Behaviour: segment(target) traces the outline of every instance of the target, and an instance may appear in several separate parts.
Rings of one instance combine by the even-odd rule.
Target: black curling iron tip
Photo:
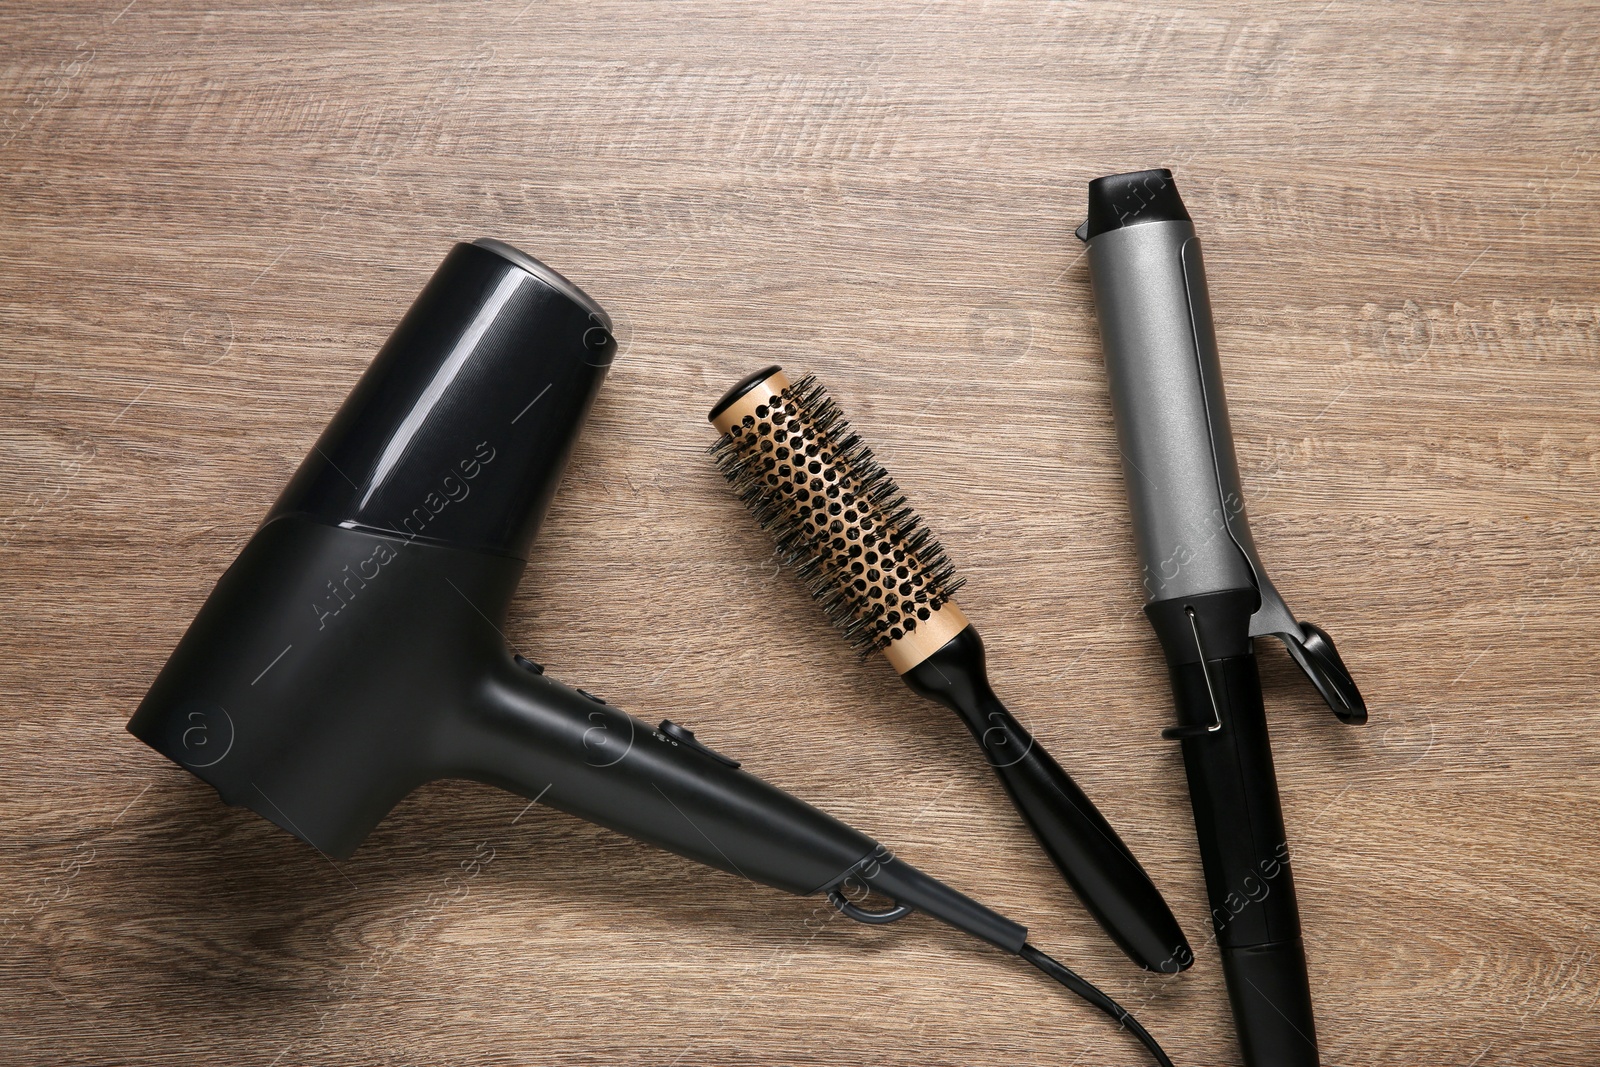
[[[1088,192],[1088,217],[1074,234],[1085,243],[1102,233],[1132,225],[1190,220],[1169,169],[1159,168],[1105,176],[1091,180]]]
[[[713,421],[759,383],[782,370],[781,365],[770,365],[739,380],[722,396],[708,414],[708,419]]]

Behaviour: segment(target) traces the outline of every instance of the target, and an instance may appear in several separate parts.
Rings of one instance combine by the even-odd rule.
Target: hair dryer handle
[[[540,668],[501,650],[490,662],[473,701],[458,714],[443,719],[434,746],[438,775],[481,780],[724,871],[803,896],[830,888],[878,848],[872,839],[753,775],[693,739],[693,734],[668,722],[654,728],[593,696],[544,676]]]
[[[1014,954],[1024,945],[1027,930],[892,856],[883,846],[814,807],[739,768],[739,764],[700,743],[691,732],[669,721],[653,728],[593,696],[544,677],[540,667],[502,652],[482,685],[476,702],[455,718],[435,746],[454,761],[439,773],[482,780],[726,872],[804,896],[835,888],[848,877]]]

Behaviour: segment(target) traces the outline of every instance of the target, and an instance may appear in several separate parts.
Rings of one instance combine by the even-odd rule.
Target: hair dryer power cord
[[[1173,1067],[1172,1061],[1153,1037],[1126,1009],[1081,976],[1030,944],[1025,944],[1017,955],[1128,1029],[1150,1052],[1160,1067]]]
[[[1123,1007],[1087,980],[1029,943],[1024,943],[1016,953],[1024,960],[1129,1030],[1150,1052],[1160,1067],[1174,1067],[1171,1060],[1149,1032]],[[826,894],[830,902],[843,916],[860,923],[878,925],[893,923],[916,913],[913,908],[897,902],[889,909],[874,911],[863,908],[850,900],[837,886]]]

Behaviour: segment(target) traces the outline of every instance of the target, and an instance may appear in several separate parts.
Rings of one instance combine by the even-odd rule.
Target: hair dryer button
[[[544,675],[544,667],[540,664],[534,662],[518,654],[513,656],[517,665],[534,674],[540,675]]]
[[[669,720],[663,720],[658,727],[661,733],[676,741],[689,744],[696,744],[693,732],[682,726]]]
[[[695,750],[731,768],[739,768],[739,762],[713,750],[696,740],[693,732],[684,727],[669,720],[663,720],[658,727],[658,733],[668,740]]]

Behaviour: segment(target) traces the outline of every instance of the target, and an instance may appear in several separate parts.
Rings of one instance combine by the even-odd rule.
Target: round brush
[[[776,365],[742,379],[714,407],[708,418],[723,435],[711,450],[717,464],[830,619],[865,657],[880,651],[910,688],[956,712],[972,732],[1011,798],[1058,869],[1105,931],[1140,967],[1172,973],[1187,968],[1194,958],[1177,920],[1141,866],[1085,794],[995,696],[987,676],[982,638],[951,597],[962,584],[944,551],[906,502],[896,485],[812,375],[792,383]]]

